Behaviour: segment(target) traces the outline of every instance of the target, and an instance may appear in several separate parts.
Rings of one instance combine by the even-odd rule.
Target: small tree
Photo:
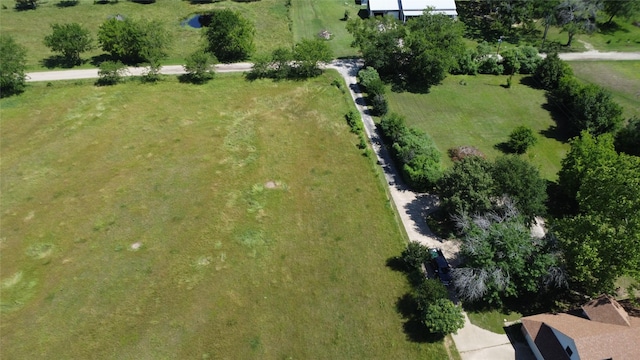
[[[423,263],[427,260],[429,255],[428,250],[425,246],[419,243],[411,240],[408,244],[406,249],[402,252],[401,257],[405,264],[408,270],[413,271],[421,269]]]
[[[0,96],[4,97],[20,93],[25,90],[26,82],[25,70],[26,64],[26,49],[15,42],[11,36],[2,34],[0,37]]]
[[[509,136],[509,139],[507,143],[507,146],[510,151],[518,154],[522,154],[526,152],[528,148],[534,145],[538,141],[531,129],[525,126],[519,126],[513,130]]]
[[[424,314],[424,322],[429,331],[433,333],[445,335],[452,333],[457,333],[458,330],[464,327],[465,320],[461,308],[457,306],[447,299],[437,299],[434,303],[430,304]]]
[[[573,72],[570,66],[562,60],[559,57],[557,53],[551,53],[544,59],[540,63],[535,70],[534,77],[544,89],[551,90],[558,88],[561,78],[572,76]]]
[[[191,82],[199,84],[204,83],[214,78],[215,74],[214,63],[215,65],[215,58],[205,51],[201,49],[196,51],[187,57],[184,68],[187,73],[187,77]]]
[[[333,52],[326,41],[319,39],[308,40],[308,39],[304,39],[295,45],[293,52],[293,58],[296,63],[296,75],[303,78],[313,77],[319,75],[322,71],[319,66],[322,63],[329,63],[333,58]]]
[[[166,52],[171,40],[162,23],[156,20],[141,20],[135,21],[128,18],[124,20],[116,17],[108,20],[103,23],[98,30],[98,41],[104,51],[110,53],[112,58],[119,61],[132,64],[136,63],[145,62],[151,64],[156,64],[168,54]]]
[[[225,9],[212,12],[211,23],[203,34],[208,44],[207,50],[213,54],[220,61],[224,63],[228,63],[245,60],[252,54],[255,49],[254,40],[255,28],[253,24],[242,16],[240,12]]]
[[[439,299],[448,299],[449,294],[447,288],[437,279],[426,279],[414,289],[414,296],[419,310],[424,312],[428,310],[429,305],[433,303]]]
[[[51,24],[52,33],[44,37],[44,42],[45,46],[49,47],[52,51],[61,53],[66,63],[70,65],[76,65],[81,62],[80,55],[83,52],[91,50],[93,47],[93,40],[88,30],[77,23],[71,23],[67,24]]]
[[[97,84],[100,85],[112,85],[116,84],[120,82],[126,70],[125,66],[120,62],[106,61],[102,63],[101,62],[98,73],[99,77]]]

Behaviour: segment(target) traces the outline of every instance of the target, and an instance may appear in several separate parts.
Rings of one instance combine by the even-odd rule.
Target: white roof
[[[369,0],[368,6],[371,11],[399,11],[400,9],[399,0]]]
[[[421,12],[428,7],[433,7],[436,11],[433,12],[438,13],[437,9],[438,10],[456,10],[456,5],[454,0],[401,0],[403,10],[410,11],[419,11]]]
[[[439,10],[435,10],[430,13],[437,14],[442,14],[450,16],[457,16],[458,14],[456,10],[445,10],[437,11]],[[408,11],[403,11],[403,15],[406,17],[415,17],[423,15],[424,11],[419,11],[412,10]]]

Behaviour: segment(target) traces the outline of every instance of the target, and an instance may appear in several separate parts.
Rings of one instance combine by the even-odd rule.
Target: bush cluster
[[[497,75],[506,74],[510,75],[518,73],[523,74],[533,74],[541,60],[536,49],[530,46],[517,47],[503,51],[501,58],[495,53],[493,47],[486,42],[478,44],[477,49],[467,49],[466,52],[457,59],[457,65],[450,71],[454,74],[465,74],[469,75],[484,74],[490,74]]]
[[[419,129],[406,127],[404,118],[395,113],[391,113],[384,116],[381,121],[380,126],[383,136],[391,146],[391,153],[404,179],[409,187],[418,191],[426,191],[434,188],[436,183],[442,174],[442,169],[440,161],[441,155],[430,137]]]
[[[385,85],[376,69],[372,67],[367,67],[359,71],[358,76],[358,81],[363,90],[367,92],[367,97],[371,107],[371,113],[375,116],[384,116],[388,111],[388,103],[385,97],[386,90]]]
[[[279,48],[275,50],[270,54],[263,54],[255,57],[252,69],[246,76],[251,80],[262,78],[285,79],[302,79],[314,77],[320,75],[322,72],[321,64],[330,62],[333,58],[333,53],[326,41],[319,39],[303,39],[291,49],[285,48]]]

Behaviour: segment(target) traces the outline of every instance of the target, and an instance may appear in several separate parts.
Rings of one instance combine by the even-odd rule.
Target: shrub
[[[436,299],[433,303],[429,304],[424,314],[424,323],[430,332],[438,334],[445,335],[456,332],[463,327],[465,322],[461,307],[457,306],[447,299]]]
[[[557,89],[560,83],[560,80],[565,77],[572,77],[573,72],[569,65],[560,59],[557,53],[552,53],[547,55],[547,57],[539,63],[534,73],[534,77],[541,86],[543,88],[549,90]]]
[[[517,154],[522,154],[526,152],[529,147],[534,145],[538,141],[531,129],[525,126],[519,126],[512,131],[507,142],[507,146],[510,151]]]
[[[372,115],[377,116],[384,116],[388,111],[388,103],[385,97],[381,94],[377,94],[371,99],[372,105]]]
[[[421,271],[422,264],[429,259],[429,255],[428,248],[423,245],[419,243],[414,241],[410,241],[407,246],[405,250],[402,252],[401,257],[408,271]]]
[[[350,128],[352,133],[358,134],[362,132],[362,123],[358,112],[354,110],[350,110],[345,116],[347,123],[348,124]]]
[[[214,78],[215,74],[214,65],[216,60],[213,56],[202,49],[195,51],[187,57],[184,67],[188,80],[193,83],[200,84],[204,83]]]
[[[457,64],[451,71],[452,74],[469,75],[476,75],[478,71],[478,63],[476,60],[477,56],[477,52],[473,49],[466,49],[466,52],[460,56],[457,60]]]
[[[524,46],[520,48],[520,67],[519,72],[522,74],[533,74],[536,70],[542,60],[539,55],[537,49],[531,46]]]
[[[504,69],[503,65],[498,63],[497,57],[491,55],[487,55],[479,59],[478,72],[482,74],[488,74],[499,75],[503,73]]]
[[[116,84],[121,81],[126,69],[124,65],[120,62],[106,61],[101,63],[98,72],[99,78],[97,82],[98,85],[112,85]]]
[[[358,81],[371,96],[380,95],[384,95],[385,91],[385,87],[383,82],[380,77],[376,69],[371,67],[366,67],[358,72]]]
[[[404,118],[396,113],[391,113],[382,117],[381,121],[379,126],[382,132],[383,137],[389,142],[394,142],[399,138],[400,134],[406,131],[406,127]]]

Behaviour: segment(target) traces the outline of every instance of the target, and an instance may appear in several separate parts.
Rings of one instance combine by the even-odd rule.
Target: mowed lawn
[[[399,113],[406,117],[407,124],[422,129],[430,135],[440,150],[446,167],[452,164],[447,155],[447,150],[454,147],[467,145],[477,147],[490,158],[494,158],[502,153],[494,146],[508,140],[509,134],[518,126],[522,125],[530,127],[536,135],[538,143],[522,156],[540,168],[542,176],[554,181],[560,168],[560,161],[568,149],[568,144],[557,140],[556,124],[551,114],[546,108],[547,101],[544,92],[520,83],[521,76],[514,76],[512,87],[508,89],[500,86],[506,84],[506,76],[479,75],[475,76],[448,76],[440,85],[432,87],[430,93],[426,94],[401,93],[389,92],[387,96],[390,104],[390,111]]]
[[[357,137],[349,132],[343,116],[353,104],[331,82],[340,77],[333,72],[306,82],[245,81],[239,74],[222,75],[203,86],[181,84],[172,78],[151,86],[134,80],[112,87],[94,87],[90,81],[31,85],[23,95],[0,100],[2,166],[1,170],[1,354],[3,359],[337,359],[448,358],[442,343],[412,343],[403,331],[404,320],[396,310],[396,301],[410,289],[403,275],[387,267],[387,259],[399,255],[406,244],[373,163],[357,149]]]
[[[357,56],[358,51],[350,46],[353,40],[353,36],[346,31],[346,21],[342,20],[344,17],[345,10],[349,11],[351,19],[358,16],[358,11],[364,7],[356,5],[354,0],[291,0],[290,16],[292,20],[292,27],[294,39],[297,42],[304,38],[317,38],[319,33],[324,30],[329,31],[333,36],[329,43],[336,57],[342,57]]]
[[[597,84],[611,91],[615,100],[624,108],[624,116],[627,118],[634,116],[640,117],[640,61],[573,61],[569,63],[574,71],[574,75],[584,82]]]
[[[164,62],[168,64],[182,64],[187,56],[202,44],[201,29],[192,28],[182,24],[193,15],[214,9],[227,8],[239,11],[256,26],[255,44],[257,52],[269,52],[278,47],[293,45],[293,38],[289,28],[285,0],[264,0],[248,3],[224,1],[207,4],[192,4],[188,1],[180,0],[161,0],[151,4],[141,4],[123,0],[113,4],[96,4],[91,0],[79,0],[76,6],[58,7],[60,1],[56,0],[45,2],[35,10],[21,11],[14,11],[15,0],[0,0],[0,4],[7,8],[0,10],[1,22],[1,33],[13,36],[16,42],[27,48],[27,66],[30,71],[44,68],[43,60],[55,55],[43,42],[44,37],[51,32],[51,24],[58,23],[62,24],[75,22],[79,23],[89,30],[95,40],[100,25],[109,18],[119,14],[129,18],[161,21],[172,40],[171,46],[168,52],[169,56]],[[88,60],[103,53],[96,41],[94,50],[82,54],[82,58]],[[84,67],[96,67],[88,61]]]

